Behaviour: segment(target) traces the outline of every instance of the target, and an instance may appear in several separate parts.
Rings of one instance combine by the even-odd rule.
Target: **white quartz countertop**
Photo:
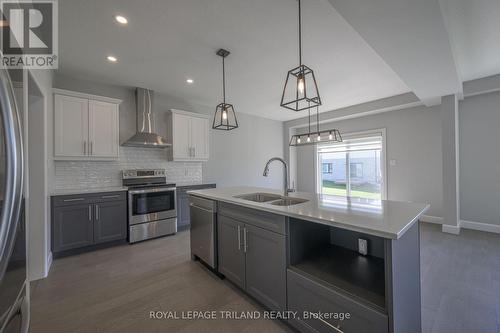
[[[119,186],[115,186],[113,187],[101,187],[91,188],[69,189],[56,189],[52,190],[50,194],[51,196],[66,195],[90,194],[95,193],[115,192],[117,191],[127,191],[128,189],[127,187]]]
[[[310,200],[307,202],[290,206],[277,206],[266,203],[262,203],[236,198],[238,195],[254,193],[265,193],[282,194],[283,191],[256,187],[230,187],[187,191],[188,194],[269,212],[341,228],[360,232],[385,238],[396,239],[400,238],[413,224],[417,222],[420,216],[425,213],[430,206],[422,203],[382,200],[376,200],[317,194],[302,192],[291,193],[289,197],[296,197]]]

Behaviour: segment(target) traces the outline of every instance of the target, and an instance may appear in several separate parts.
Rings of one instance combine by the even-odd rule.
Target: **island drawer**
[[[303,332],[335,332],[354,333],[361,332],[384,333],[388,333],[388,316],[382,313],[358,303],[351,299],[321,284],[292,270],[287,269],[287,283],[288,311],[298,311],[297,320],[292,320],[291,324]],[[329,317],[316,318],[305,317],[303,313],[309,313],[336,314],[338,317],[344,315],[343,321],[340,317],[327,318]],[[348,320],[346,314],[350,314]]]
[[[283,216],[271,213],[235,205],[222,202],[219,202],[219,214],[228,217],[271,231],[285,235],[286,235],[286,218]]]

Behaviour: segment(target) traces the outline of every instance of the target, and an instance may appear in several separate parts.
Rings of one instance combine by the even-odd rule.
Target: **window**
[[[332,163],[323,163],[322,166],[322,170],[323,174],[331,174],[332,172]]]
[[[353,163],[352,161],[350,164],[350,177],[353,178],[362,178],[363,176],[363,163],[357,162]]]
[[[318,192],[324,194],[357,197],[371,199],[381,199],[385,198],[385,164],[383,146],[384,148],[384,130],[379,130],[371,132],[363,133],[353,135],[345,134],[343,143],[327,143],[317,146],[317,152],[318,166],[322,166],[315,172],[318,180]]]

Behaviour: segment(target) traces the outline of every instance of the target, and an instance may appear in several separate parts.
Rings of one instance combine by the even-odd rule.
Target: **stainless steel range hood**
[[[163,148],[171,146],[171,143],[168,143],[166,139],[155,133],[155,123],[152,106],[153,98],[153,91],[142,88],[137,88],[136,91],[137,133],[123,143],[123,146],[159,148]]]

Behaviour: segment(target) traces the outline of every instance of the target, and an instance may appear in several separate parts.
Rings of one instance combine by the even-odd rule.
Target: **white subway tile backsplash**
[[[139,148],[133,147],[120,147],[120,156],[118,160],[114,161],[101,162],[97,161],[88,162],[84,161],[54,161],[55,174],[53,188],[57,190],[62,189],[79,189],[121,186],[121,170],[128,169],[142,169],[146,168],[157,169],[165,169],[167,173],[167,181],[172,182],[202,182],[202,162],[168,162],[166,156],[166,150],[162,149]]]

